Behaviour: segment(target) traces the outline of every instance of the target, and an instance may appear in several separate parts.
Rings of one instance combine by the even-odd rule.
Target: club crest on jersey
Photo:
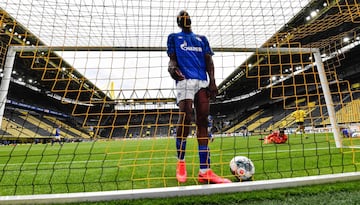
[[[201,47],[197,47],[187,46],[187,42],[184,40],[183,44],[180,45],[180,48],[185,51],[191,51],[198,52],[202,52],[202,48]]]

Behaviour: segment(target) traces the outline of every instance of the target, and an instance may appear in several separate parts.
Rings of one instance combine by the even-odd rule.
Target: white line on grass
[[[55,165],[68,164],[72,164],[97,163],[106,162],[104,163],[113,162],[118,162],[119,160],[90,160],[86,161],[82,160],[80,161],[74,160],[72,161],[68,161],[46,162],[41,162],[35,163],[31,162],[17,163],[10,163],[5,165],[8,166],[19,166],[42,165],[52,165],[57,164]],[[272,151],[254,152],[236,152],[236,156],[237,155],[256,154],[260,154],[267,153],[265,154],[279,153],[292,152],[313,151],[318,150],[335,149],[339,149],[335,147],[318,147],[316,148],[294,149],[290,150],[288,149],[284,150],[280,150],[280,149]],[[122,161],[134,161],[134,160],[138,161],[143,160],[148,162],[150,160],[154,161],[156,160],[163,161],[163,160],[171,158],[176,159],[175,152],[174,155],[170,157],[163,157],[141,158],[124,158],[120,160]],[[227,153],[219,154],[213,153],[210,155],[215,156],[232,156],[235,154],[225,154]],[[188,154],[187,157],[197,157],[194,155]],[[106,154],[110,154],[115,155],[112,153],[104,153]]]

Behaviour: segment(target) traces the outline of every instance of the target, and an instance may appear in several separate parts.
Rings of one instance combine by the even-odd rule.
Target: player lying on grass
[[[271,144],[273,143],[278,144],[282,144],[287,142],[288,137],[284,132],[284,128],[280,128],[279,131],[275,131],[270,134],[263,139],[260,140],[264,140],[264,144]]]
[[[348,138],[352,137],[352,138],[356,137],[360,137],[360,132],[356,132],[352,130],[348,127],[341,127],[340,130],[342,134],[343,138]]]

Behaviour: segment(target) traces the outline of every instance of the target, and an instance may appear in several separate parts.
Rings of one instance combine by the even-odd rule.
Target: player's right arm
[[[178,66],[177,58],[176,54],[175,43],[175,34],[171,34],[168,36],[167,45],[167,53],[170,59],[168,65],[168,71],[170,75],[174,80],[179,81],[180,81],[186,78],[184,76],[181,72]]]
[[[175,53],[171,54],[169,56],[170,59],[168,65],[168,71],[171,77],[175,80],[180,81],[185,79],[184,75],[183,75],[178,67],[177,61]]]

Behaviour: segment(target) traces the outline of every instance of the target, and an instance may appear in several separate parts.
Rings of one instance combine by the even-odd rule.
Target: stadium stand
[[[74,125],[70,125],[62,121],[55,117],[51,116],[44,116],[45,119],[53,123],[54,127],[57,127],[57,125],[61,125],[63,136],[66,138],[90,138],[89,134],[87,133],[85,133],[74,128],[75,127]]]
[[[262,114],[263,110],[259,110],[257,111],[246,118],[244,119],[239,119],[237,124],[235,124],[235,125],[228,128],[226,128],[225,132],[238,132],[241,127],[246,126],[252,121],[256,118]],[[244,115],[241,117],[245,117]]]
[[[49,171],[51,175],[50,180],[43,182],[47,192],[56,193],[58,187],[63,187],[64,192],[78,191],[85,192],[123,189],[123,184],[128,183],[126,189],[142,188],[179,186],[171,176],[174,154],[169,146],[158,151],[161,155],[166,148],[166,155],[156,156],[156,144],[150,149],[140,140],[124,140],[125,138],[152,137],[173,137],[179,113],[177,109],[132,109],[133,105],[145,105],[144,99],[123,99],[116,101],[84,75],[78,72],[77,68],[60,57],[56,51],[49,49],[16,52],[16,56],[0,134],[3,141],[14,140],[18,143],[42,139],[45,144],[51,138],[57,125],[61,125],[65,138],[89,140],[89,128],[95,126],[95,135],[110,142],[106,147],[102,144],[98,152],[84,154],[88,160],[78,159],[77,148],[66,156],[76,160],[63,170],[68,173],[60,182],[52,181],[63,168],[58,169],[57,160],[63,156],[61,151],[52,156],[56,159],[47,170],[36,169],[35,177],[24,182],[24,186],[16,179],[10,183],[4,182],[10,188],[6,195],[17,195],[26,186],[31,188],[26,194],[38,193],[37,172]],[[360,26],[358,4],[349,7],[348,1],[331,1],[331,5],[324,6],[322,1],[308,1],[310,2],[273,35],[257,47],[279,52],[267,52],[255,50],[242,64],[235,67],[233,72],[218,84],[219,94],[215,101],[211,102],[211,114],[220,125],[220,133],[237,132],[244,126],[255,133],[274,130],[281,126],[291,127],[295,123],[288,117],[297,106],[306,107],[310,117],[305,122],[305,126],[326,128],[329,123],[324,116],[328,116],[326,102],[318,75],[320,65],[314,65],[313,51],[280,53],[281,49],[317,48],[322,55],[330,90],[337,114],[345,118],[337,118],[344,123],[359,122],[358,114],[351,117],[345,113],[358,111],[360,68],[360,51],[359,40]],[[345,162],[340,149],[335,153],[328,140],[316,142],[315,137],[306,143],[286,144],[280,152],[269,146],[252,147],[260,145],[257,140],[249,144],[251,137],[244,139],[248,143],[242,143],[234,137],[233,143],[218,143],[214,156],[224,160],[213,166],[217,168],[228,167],[226,157],[242,153],[251,155],[257,167],[257,175],[265,179],[317,175],[324,172],[332,174],[349,170],[358,170],[358,158],[353,157],[351,163]],[[26,46],[27,41],[36,48],[47,45],[20,22],[0,7],[1,32],[0,37],[0,65],[4,68],[4,60],[9,46]],[[109,152],[107,148],[112,146],[111,139],[130,142]],[[125,47],[125,52],[129,49],[142,49],[149,53],[153,50],[165,52],[164,48],[150,47],[143,48]],[[153,98],[149,100],[159,104],[174,103],[176,99],[168,99]],[[315,19],[305,20],[313,8],[320,8]],[[215,47],[214,52],[233,51],[242,48],[231,48]],[[79,173],[80,181],[72,182],[73,172]],[[350,43],[355,43],[353,48],[343,39],[351,35]],[[131,109],[121,109],[115,107],[120,104]],[[26,35],[26,41],[18,38],[19,34]],[[128,145],[136,150],[124,151]],[[8,8],[14,8],[15,2],[10,2]],[[341,158],[333,164],[334,155]],[[128,167],[129,176],[122,176]],[[83,46],[76,51],[88,51]],[[68,162],[60,160],[59,167]],[[12,175],[20,170],[9,170]],[[327,164],[323,166],[322,161],[332,161]],[[271,77],[279,79],[275,84]],[[138,93],[133,89],[131,97]],[[220,139],[232,140],[226,136]],[[4,161],[10,155],[3,155]],[[295,73],[298,66],[301,72]],[[33,80],[24,82],[18,79]],[[280,156],[288,151],[285,157]],[[93,175],[98,178],[87,178]],[[349,156],[356,152],[350,151]],[[93,32],[85,35],[92,36]],[[221,126],[226,122],[226,127]]]
[[[360,114],[359,116],[360,110],[360,99],[356,99],[346,104],[345,106],[340,108],[336,113],[336,118],[339,123],[349,123],[358,122],[360,119]],[[321,123],[325,125],[330,124],[330,122],[329,118],[327,118]]]
[[[258,119],[252,123],[248,126],[248,129],[250,133],[262,133],[265,129],[265,127],[263,125],[274,117],[270,116],[267,116],[269,117],[263,117]]]

